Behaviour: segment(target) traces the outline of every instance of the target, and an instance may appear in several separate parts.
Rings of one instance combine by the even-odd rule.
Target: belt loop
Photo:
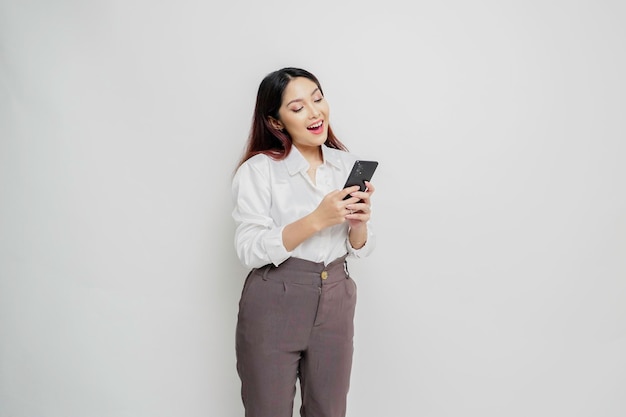
[[[272,264],[265,265],[263,273],[262,278],[264,281],[267,281],[268,278],[267,277],[269,271],[272,267]]]
[[[348,268],[348,264],[347,259],[344,259],[343,263],[344,265],[344,269],[346,276],[346,278],[350,278],[350,274]]]

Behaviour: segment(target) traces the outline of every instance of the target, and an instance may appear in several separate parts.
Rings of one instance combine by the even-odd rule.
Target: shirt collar
[[[300,172],[305,172],[309,167],[309,163],[295,146],[292,146],[289,154],[284,160],[290,175],[294,175]],[[323,144],[321,146],[324,163],[327,163],[332,166],[337,168],[341,167],[341,163],[340,158],[336,154],[332,152],[330,148]]]
[[[334,150],[325,145],[322,145],[322,152],[325,163],[327,163],[336,168],[342,168],[341,159],[339,155],[338,152],[333,152]]]

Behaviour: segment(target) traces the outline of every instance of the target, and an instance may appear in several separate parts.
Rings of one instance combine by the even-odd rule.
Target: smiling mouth
[[[307,127],[307,129],[311,130],[315,130],[321,128],[323,124],[323,120],[320,121],[312,125]]]

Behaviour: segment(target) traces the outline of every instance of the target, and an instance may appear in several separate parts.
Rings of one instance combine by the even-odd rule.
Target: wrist
[[[312,233],[316,233],[320,231],[324,228],[324,226],[314,213],[311,213],[302,220],[304,220],[306,224],[306,228],[310,230]]]
[[[366,245],[367,239],[367,227],[360,227],[358,228],[351,228],[349,232],[349,237],[350,245],[355,249],[359,249]]]
[[[351,240],[350,239],[350,244],[353,249],[357,250],[363,248],[367,242],[366,240],[361,242],[354,242]]]

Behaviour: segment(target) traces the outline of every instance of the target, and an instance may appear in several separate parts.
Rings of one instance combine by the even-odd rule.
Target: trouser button
[[[328,272],[326,271],[322,271],[321,273],[321,277],[324,281],[325,280],[328,278]]]

